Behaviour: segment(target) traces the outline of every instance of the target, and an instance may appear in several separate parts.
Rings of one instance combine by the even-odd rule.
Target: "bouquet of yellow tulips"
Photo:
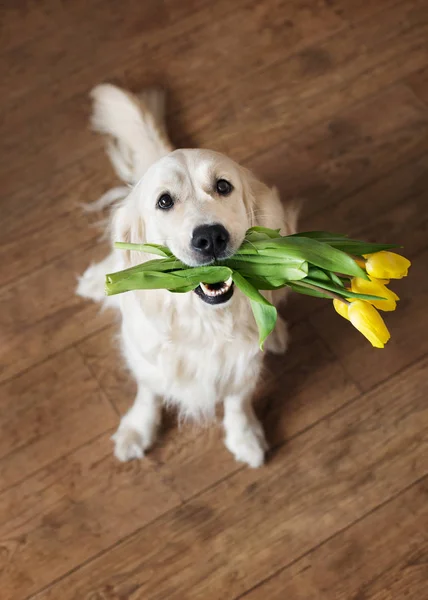
[[[167,247],[151,244],[115,243],[116,248],[154,254],[160,257],[122,271],[106,275],[106,291],[108,295],[143,289],[164,289],[177,293],[185,293],[196,289],[199,285],[218,284],[231,280],[249,299],[258,328],[261,349],[265,340],[274,328],[277,317],[276,309],[260,292],[264,290],[276,290],[286,286],[299,293],[332,300],[335,309],[368,339],[374,347],[383,348],[390,338],[389,332],[377,309],[384,311],[394,311],[399,297],[386,286],[391,279],[400,279],[407,275],[411,263],[406,258],[390,251],[395,246],[368,243],[350,239],[343,235],[324,232],[308,232],[282,237],[279,231],[261,227],[253,227],[247,231],[243,244],[232,257],[206,266],[190,267],[177,259]]]

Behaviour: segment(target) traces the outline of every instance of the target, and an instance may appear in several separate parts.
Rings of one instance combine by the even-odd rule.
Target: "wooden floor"
[[[428,0],[163,0],[5,0],[1,5],[0,100],[1,117],[0,322],[0,591],[1,600],[127,600],[247,599],[252,600],[428,600]],[[301,229],[331,229],[371,240],[400,242],[414,263],[412,275],[395,287],[402,298],[398,312],[386,316],[393,338],[385,351],[375,350],[322,300],[293,298],[287,311],[294,339],[288,355],[271,361],[258,404],[272,447],[267,467],[252,471],[234,462],[223,446],[220,425],[204,430],[168,421],[160,442],[144,461],[120,464],[113,459],[110,435],[133,398],[134,384],[120,365],[114,341],[115,326],[112,315],[73,295],[77,275],[107,249],[99,241],[98,218],[83,213],[79,203],[92,201],[117,182],[96,136],[87,131],[90,87],[107,79],[135,90],[157,83],[169,89],[169,122],[172,139],[179,146],[201,146],[223,151],[279,186],[284,200],[297,196],[306,200]]]

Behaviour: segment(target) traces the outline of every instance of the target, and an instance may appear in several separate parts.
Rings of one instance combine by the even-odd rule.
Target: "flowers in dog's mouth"
[[[106,275],[106,291],[108,295],[143,289],[163,289],[178,293],[193,291],[208,304],[226,304],[233,296],[233,283],[249,300],[259,332],[260,348],[275,326],[277,315],[276,309],[261,292],[288,287],[299,293],[322,298],[333,299],[334,308],[371,342],[374,347],[382,348],[391,337],[385,324],[377,310],[392,311],[396,309],[399,298],[387,285],[390,279],[398,279],[407,275],[410,263],[406,258],[389,251],[394,246],[368,243],[349,239],[343,235],[320,232],[309,232],[282,237],[279,231],[261,227],[253,227],[247,231],[244,242],[233,257],[208,266],[189,267],[177,259],[167,247],[151,244],[116,243],[117,248],[155,254],[161,257],[122,271]]]

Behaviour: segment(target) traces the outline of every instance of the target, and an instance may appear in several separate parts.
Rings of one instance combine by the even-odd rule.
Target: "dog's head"
[[[115,241],[147,242],[165,245],[183,262],[189,266],[208,265],[216,261],[232,256],[243,242],[246,230],[253,225],[269,223],[281,227],[283,220],[282,208],[274,192],[257,180],[247,171],[225,156],[212,151],[202,150],[177,150],[157,162],[150,168],[118,211],[115,219],[114,234]],[[210,304],[225,304],[233,295],[233,286],[231,280],[210,286],[202,284],[195,290],[201,299]]]

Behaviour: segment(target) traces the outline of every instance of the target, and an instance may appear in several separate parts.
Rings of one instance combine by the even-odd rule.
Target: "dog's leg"
[[[134,404],[130,409],[122,418],[118,429],[112,438],[115,444],[114,454],[120,461],[124,462],[136,458],[143,458],[145,451],[151,447],[155,439],[161,418],[161,401],[156,395],[141,383],[139,383],[137,395]]]
[[[248,393],[244,395],[231,395],[226,397],[224,403],[224,415],[225,443],[230,452],[235,456],[236,460],[247,463],[251,467],[256,468],[261,466],[264,462],[264,454],[268,447],[264,434],[263,429],[255,414],[252,404],[252,396]]]

